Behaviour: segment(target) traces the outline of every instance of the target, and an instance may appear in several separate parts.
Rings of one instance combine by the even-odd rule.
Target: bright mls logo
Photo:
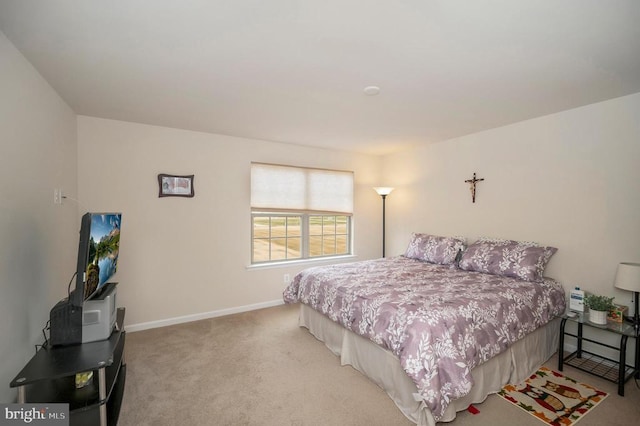
[[[1,413],[0,416],[0,426],[19,425],[58,426],[69,426],[69,408],[68,404],[0,404]]]

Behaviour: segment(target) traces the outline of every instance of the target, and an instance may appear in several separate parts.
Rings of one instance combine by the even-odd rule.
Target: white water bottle
[[[584,291],[578,287],[574,287],[576,288],[570,291],[570,310],[578,312],[584,312]]]

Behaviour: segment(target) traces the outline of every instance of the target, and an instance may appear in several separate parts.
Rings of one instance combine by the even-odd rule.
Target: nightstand
[[[624,385],[632,377],[640,378],[640,340],[637,332],[632,325],[623,322],[619,323],[608,321],[606,325],[593,324],[589,320],[589,315],[584,313],[575,313],[575,316],[564,315],[561,321],[560,329],[559,342],[558,369],[562,371],[565,364],[613,382],[618,384],[618,394],[624,397]],[[597,329],[620,336],[620,342],[618,347],[595,340],[597,333],[586,333],[595,337],[585,337],[585,329]],[[619,358],[615,360],[588,351],[582,348],[585,341],[601,346],[616,350],[619,354]],[[564,344],[565,336],[571,336],[577,338],[577,350],[568,355],[564,356]],[[635,341],[635,357],[633,365],[627,364],[626,357],[627,342],[630,337]],[[577,324],[577,334],[570,333],[564,330],[567,322],[573,322]]]

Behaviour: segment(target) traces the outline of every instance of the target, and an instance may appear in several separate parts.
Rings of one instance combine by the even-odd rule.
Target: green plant
[[[596,311],[610,311],[614,306],[613,301],[614,297],[609,297],[597,295],[590,294],[585,296],[584,301],[585,305],[590,309]]]

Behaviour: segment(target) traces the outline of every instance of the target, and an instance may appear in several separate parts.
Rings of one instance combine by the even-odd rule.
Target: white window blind
[[[251,163],[251,209],[272,209],[353,213],[353,172],[307,168],[257,163]]]

